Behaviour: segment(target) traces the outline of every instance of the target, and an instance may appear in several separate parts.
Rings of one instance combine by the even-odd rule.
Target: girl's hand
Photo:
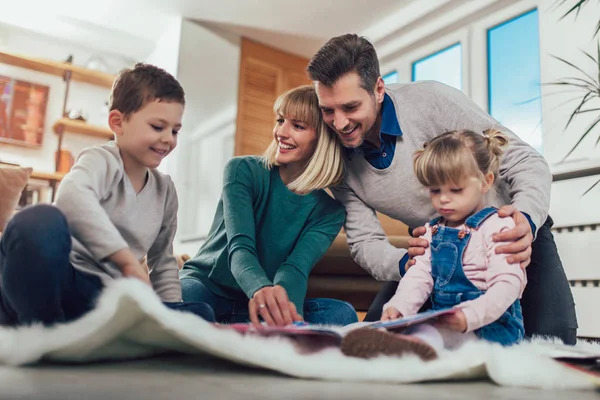
[[[270,326],[284,326],[292,324],[295,321],[302,321],[302,317],[297,312],[295,305],[291,303],[284,288],[279,285],[274,286],[267,286],[256,291],[249,303],[249,313],[250,319],[256,328],[262,327],[259,320],[259,315]]]
[[[381,321],[387,321],[397,319],[402,317],[401,313],[395,308],[394,307],[390,307],[385,310],[386,311],[382,314]]]
[[[467,328],[467,323],[466,318],[462,310],[457,310],[457,312],[450,314],[443,315],[437,318],[437,322],[436,325],[458,332],[462,333],[466,332]]]

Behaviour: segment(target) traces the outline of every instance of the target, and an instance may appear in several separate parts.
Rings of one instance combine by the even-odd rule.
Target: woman
[[[259,326],[259,315],[268,325],[283,326],[303,319],[310,323],[344,325],[357,321],[356,312],[349,303],[331,299],[305,299],[309,272],[330,246],[342,227],[345,217],[345,208],[324,191],[327,186],[338,184],[343,175],[342,151],[335,136],[323,123],[315,90],[310,86],[303,86],[291,90],[279,97],[274,106],[276,122],[273,132],[273,140],[263,157],[247,156],[233,158],[225,167],[223,192],[207,239],[195,257],[187,261],[180,273],[184,301],[204,301],[213,307],[217,321],[225,323],[250,321]]]

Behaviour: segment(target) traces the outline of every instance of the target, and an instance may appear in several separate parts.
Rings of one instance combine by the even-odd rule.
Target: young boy
[[[0,242],[0,324],[27,324],[35,322],[50,324],[76,319],[93,308],[95,301],[106,282],[122,277],[133,277],[151,285],[163,302],[170,308],[190,311],[209,320],[214,320],[212,309],[204,303],[182,303],[177,262],[173,254],[172,243],[176,229],[178,201],[174,185],[170,178],[156,170],[162,161],[176,146],[185,103],[184,92],[177,80],[167,72],[154,66],[140,63],[133,68],[122,71],[114,83],[110,98],[109,126],[115,135],[115,141],[83,150],[75,165],[62,181],[58,191],[55,206],[41,205],[21,210],[9,223]],[[146,256],[149,270],[141,261]]]

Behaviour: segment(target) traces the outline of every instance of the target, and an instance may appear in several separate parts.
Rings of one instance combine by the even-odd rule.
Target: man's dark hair
[[[113,84],[109,100],[109,111],[117,110],[123,113],[126,117],[136,112],[149,102],[157,100],[159,101],[174,102],[185,105],[185,94],[183,89],[177,80],[169,73],[163,69],[150,64],[141,63],[137,63],[133,69],[125,69],[121,71]]]
[[[319,50],[312,58],[307,68],[308,75],[313,81],[317,81],[326,86],[332,87],[339,78],[351,72],[355,72],[361,77],[361,87],[370,92],[372,92],[380,75],[379,63],[376,51],[373,46],[366,38],[353,34],[345,34],[331,39],[324,45]]]

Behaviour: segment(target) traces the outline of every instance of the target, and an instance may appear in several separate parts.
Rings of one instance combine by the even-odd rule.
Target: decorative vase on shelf
[[[72,108],[74,109],[69,109],[64,116],[72,120],[77,120],[85,122],[87,121],[87,117],[86,114],[83,109],[79,108]]]
[[[109,69],[107,63],[100,56],[94,55],[86,62],[85,66],[86,68],[102,72],[108,72]]]

